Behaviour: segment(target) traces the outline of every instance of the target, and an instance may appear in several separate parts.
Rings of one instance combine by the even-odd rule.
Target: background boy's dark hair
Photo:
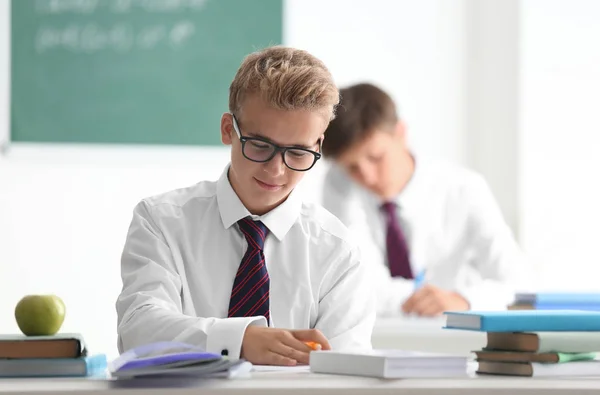
[[[339,156],[352,146],[363,140],[375,131],[391,130],[398,121],[395,103],[387,93],[372,84],[362,83],[344,88],[340,90],[341,99],[336,118],[330,123],[325,133],[325,138],[323,142],[323,155],[335,158]]]

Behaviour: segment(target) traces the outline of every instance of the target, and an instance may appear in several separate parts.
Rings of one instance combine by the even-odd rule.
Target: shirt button
[[[222,351],[221,349],[221,355],[224,356],[228,356],[228,351],[227,349],[223,349]]]

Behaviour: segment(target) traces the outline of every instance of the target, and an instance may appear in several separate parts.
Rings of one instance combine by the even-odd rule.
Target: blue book
[[[536,303],[532,308],[539,310],[583,310],[596,311],[600,311],[600,304],[583,304],[571,303],[567,304],[545,303]]]
[[[555,332],[564,331],[578,332],[591,331],[600,331],[600,312],[590,311],[564,310],[511,310],[509,311],[476,311],[454,312],[445,312],[447,321],[445,328],[450,329],[458,329],[491,332],[544,332],[551,331]]]
[[[97,376],[106,376],[107,368],[107,360],[106,355],[102,354],[77,358],[36,358],[6,359],[0,359],[0,377],[74,377]]]
[[[520,304],[527,304],[536,305],[540,304],[545,305],[600,305],[600,293],[590,293],[580,292],[576,293],[556,292],[542,292],[538,293],[518,293],[515,298],[515,303]]]

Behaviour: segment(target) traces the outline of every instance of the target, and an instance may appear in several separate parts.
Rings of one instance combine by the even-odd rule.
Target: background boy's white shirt
[[[250,215],[231,187],[227,177],[228,165],[217,182],[201,182],[188,188],[173,191],[141,201],[135,208],[122,257],[123,290],[116,303],[118,315],[118,347],[120,352],[142,344],[158,341],[178,341],[194,344],[216,353],[226,350],[231,358],[239,358],[244,331],[248,325],[267,326],[265,317],[226,318],[232,285],[247,244],[236,223],[240,219]],[[253,217],[263,221],[270,231],[265,246],[266,263],[270,278],[270,312],[272,326],[289,329],[317,328],[324,333],[333,348],[370,348],[375,315],[375,297],[370,274],[360,260],[358,247],[351,242],[350,234],[340,221],[318,205],[304,204],[299,194],[294,192],[283,204],[262,217]]]
[[[470,304],[471,309],[504,309],[513,299],[515,291],[531,289],[531,268],[504,219],[490,189],[484,179],[475,172],[447,163],[430,161],[417,157],[414,175],[403,191],[395,200],[399,207],[398,214],[409,246],[411,263],[414,275],[426,268],[426,282],[461,294]],[[361,247],[364,262],[369,264],[377,285],[378,312],[381,316],[399,314],[402,303],[414,292],[414,281],[390,277],[387,265],[385,238],[386,225],[384,215],[379,208],[382,201],[351,181],[339,167],[332,165],[325,177],[323,199],[323,205],[347,225]]]

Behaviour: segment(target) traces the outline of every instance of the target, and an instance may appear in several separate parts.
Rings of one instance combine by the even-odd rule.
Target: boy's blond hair
[[[306,51],[282,46],[274,46],[252,53],[245,58],[240,66],[230,87],[229,104],[229,111],[235,114],[240,114],[242,110],[242,104],[248,96],[256,94],[269,105],[274,108],[286,110],[304,110],[321,112],[331,120],[335,118],[335,111],[339,101],[339,91],[334,82],[331,74],[324,63]]]

